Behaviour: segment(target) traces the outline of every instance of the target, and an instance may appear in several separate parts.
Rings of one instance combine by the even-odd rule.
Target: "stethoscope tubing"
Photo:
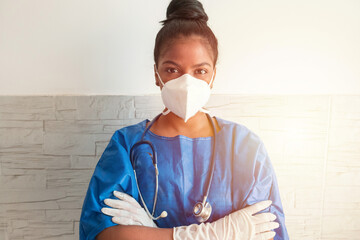
[[[213,175],[214,175],[215,161],[215,150],[216,144],[215,146],[216,140],[216,128],[214,123],[209,114],[206,114],[210,122],[211,122],[214,136],[213,143],[212,154],[211,169],[211,173],[208,181],[206,193],[203,200],[203,204],[205,205],[207,197],[209,196],[210,189],[212,181]]]
[[[162,114],[158,114],[150,123],[143,133],[141,139],[132,146],[130,150],[130,159],[133,169],[136,183],[140,198],[148,215],[154,220],[156,220],[161,217],[160,216],[156,218],[153,217],[155,212],[157,200],[158,190],[158,178],[159,172],[157,166],[157,153],[155,148],[151,142],[146,140],[144,140],[145,135],[149,130],[154,123],[161,115]],[[134,149],[138,146],[143,144],[147,144],[151,148],[152,152],[152,156],[151,156],[153,164],[155,168],[155,192],[153,202],[153,210],[151,215],[149,211],[142,196],[137,179],[136,170],[136,165],[134,155]]]
[[[155,122],[162,114],[161,112],[154,118],[146,128],[143,133],[140,140],[133,145],[130,150],[130,159],[134,172],[137,187],[140,197],[145,209],[150,218],[154,220],[160,219],[161,215],[155,218],[154,215],[157,201],[158,189],[158,177],[159,173],[157,165],[157,153],[155,148],[151,142],[143,139],[146,134]],[[134,149],[138,146],[143,144],[147,144],[151,148],[152,152],[152,159],[155,170],[156,179],[155,182],[155,192],[153,202],[153,210],[151,215],[145,203],[140,190],[137,179],[135,167],[136,167],[134,155]],[[215,125],[210,115],[206,113],[207,118],[211,123],[214,135],[212,151],[211,167],[211,173],[208,180],[206,191],[206,193],[203,198],[202,204],[205,206],[210,191],[212,180],[214,173],[215,163],[216,129]],[[209,216],[205,220],[207,220]]]

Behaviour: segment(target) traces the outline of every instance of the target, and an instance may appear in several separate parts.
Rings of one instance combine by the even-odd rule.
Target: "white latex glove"
[[[277,217],[271,213],[262,213],[254,216],[252,215],[265,209],[271,205],[272,201],[268,200],[267,201],[263,201],[232,213],[211,223],[194,224],[187,226],[173,227],[173,240],[211,240],[215,239],[218,240],[227,239],[250,240],[267,240],[273,238],[276,233],[270,230],[280,227],[277,222],[273,222]]]
[[[113,199],[104,199],[104,203],[113,208],[107,208],[105,207],[100,210],[105,214],[113,217],[112,220],[115,223],[122,225],[138,225],[152,227],[157,227],[157,226],[152,219],[150,219],[146,212],[134,198],[127,194],[122,192],[114,191],[113,194],[121,200]]]

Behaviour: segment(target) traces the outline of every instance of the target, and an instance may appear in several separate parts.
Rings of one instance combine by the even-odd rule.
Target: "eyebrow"
[[[202,62],[202,63],[197,64],[192,67],[198,67],[206,65],[210,67],[212,66],[210,64],[206,62]],[[163,64],[172,64],[178,67],[180,67],[180,65],[172,61],[169,60],[162,63]]]
[[[170,64],[174,65],[178,67],[179,67],[181,66],[176,63],[172,61],[169,60],[162,63],[163,64]]]
[[[202,62],[202,63],[194,65],[194,67],[198,67],[202,66],[207,65],[210,67],[212,66],[210,64],[206,62]]]

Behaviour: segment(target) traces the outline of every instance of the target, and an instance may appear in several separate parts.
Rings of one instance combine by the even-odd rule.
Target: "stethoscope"
[[[147,214],[152,220],[156,220],[167,217],[167,212],[163,211],[158,217],[154,217],[155,210],[156,206],[158,191],[158,179],[159,171],[157,165],[157,154],[155,148],[150,141],[144,140],[144,137],[154,123],[162,114],[160,113],[150,122],[148,126],[144,131],[142,135],[141,140],[137,142],[131,147],[130,152],[130,159],[133,169],[137,187],[139,194],[141,200]],[[151,152],[149,154],[152,160],[155,170],[155,191],[153,203],[153,210],[151,215],[145,203],[140,190],[137,179],[135,167],[136,165],[134,155],[134,149],[139,146],[144,144],[150,146]],[[195,203],[193,210],[193,214],[199,223],[204,222],[208,220],[212,212],[212,208],[209,202],[207,201],[214,172],[215,158],[215,141],[216,129],[213,121],[210,115],[206,113],[207,118],[211,123],[214,134],[214,138],[212,150],[211,173],[209,177],[205,194],[202,201]]]

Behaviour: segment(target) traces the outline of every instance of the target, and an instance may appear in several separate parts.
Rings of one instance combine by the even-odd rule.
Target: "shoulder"
[[[248,176],[249,186],[254,183],[252,181],[254,175],[258,182],[263,180],[268,181],[272,179],[268,177],[273,175],[274,173],[271,161],[262,139],[255,133],[247,127],[242,124],[237,123],[217,118],[221,129],[219,133],[222,131],[221,138],[224,142],[225,147],[224,148],[232,152],[232,161],[240,167],[233,170],[238,174],[234,174],[244,180],[244,176]]]
[[[145,129],[146,124],[148,120],[144,120],[135,124],[129,125],[125,127],[119,129],[114,132],[118,134],[129,135],[135,135],[141,132]]]
[[[110,140],[102,154],[99,160],[98,165],[100,164],[102,168],[108,168],[107,164],[110,160],[113,164],[115,159],[128,159],[128,154],[134,142],[138,141],[141,137],[143,130],[143,126],[145,126],[147,120],[138,123],[124,127],[115,131],[110,139]],[[127,161],[115,161],[117,163],[123,163]],[[118,164],[119,166],[122,164]]]
[[[245,143],[248,145],[254,145],[259,146],[263,144],[263,143],[260,137],[246,126],[242,124],[216,117],[216,119],[220,128],[220,132],[228,137],[232,137],[232,142],[236,142],[244,144]]]
[[[141,122],[124,127],[117,130],[113,133],[111,140],[112,141],[118,142],[124,146],[128,146],[133,144],[132,143],[137,141],[140,139],[145,127],[148,120],[143,120]]]
[[[262,140],[257,134],[244,125],[242,124],[226,120],[220,118],[216,118],[221,129],[218,135],[218,142],[223,145],[223,149],[232,153],[233,160],[245,167],[245,169],[253,169],[258,168],[261,166],[267,166],[271,164],[268,153]]]

